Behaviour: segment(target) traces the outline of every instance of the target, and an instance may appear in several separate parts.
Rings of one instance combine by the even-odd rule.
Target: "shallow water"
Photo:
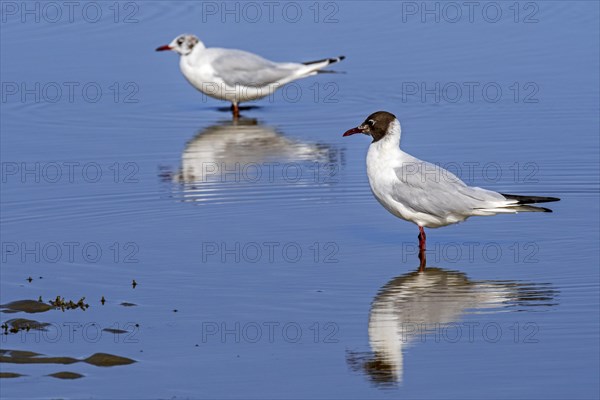
[[[95,4],[104,14],[95,24],[93,10],[54,22],[48,8],[38,20],[3,7],[2,23],[1,214],[2,252],[0,298],[7,335],[2,335],[2,377],[0,392],[3,398],[199,398],[597,398],[599,394],[599,153],[598,4],[594,2],[518,2],[492,2],[478,4],[471,23],[464,7],[460,19],[443,3],[425,3],[432,9],[440,6],[440,17],[423,15],[422,2],[376,2],[278,3],[271,20],[266,9],[256,21],[251,9],[230,3],[233,14],[223,14],[222,3],[120,2]],[[368,139],[340,135],[379,108],[394,112],[402,120],[404,148],[416,156],[441,164],[472,184],[504,192],[557,196],[553,214],[534,213],[471,219],[462,224],[428,232],[428,269],[418,274],[417,227],[388,215],[370,195],[364,162]],[[348,58],[333,69],[346,73],[310,77],[242,112],[243,119],[233,123],[223,103],[205,98],[188,86],[178,71],[176,56],[153,51],[184,31],[197,33],[207,45],[247,49],[277,60],[308,60],[343,54]],[[26,299],[49,304],[57,298],[90,306],[31,312],[9,304]],[[125,365],[100,366],[82,361],[99,352],[136,361]],[[7,360],[13,351],[34,352],[55,361],[69,357],[71,364]],[[48,375],[63,372],[82,374],[78,379],[57,379]],[[495,23],[494,7],[501,9],[502,17]]]

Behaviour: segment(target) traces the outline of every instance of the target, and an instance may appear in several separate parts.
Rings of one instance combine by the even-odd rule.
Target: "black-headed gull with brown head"
[[[401,126],[397,118],[389,112],[381,111],[372,114],[360,125],[345,132],[342,136],[348,136],[360,133],[371,136],[373,140],[369,147],[366,160],[368,177],[371,189],[377,200],[392,214],[402,219],[415,223],[419,228],[419,244],[424,256],[426,236],[423,227],[436,228],[461,222],[472,216],[488,216],[503,213],[534,212],[552,212],[546,208],[532,206],[528,204],[558,201],[556,197],[525,196],[505,194],[467,185],[453,174],[437,165],[426,162],[410,155],[400,149]]]
[[[329,65],[343,60],[344,56],[329,58],[303,63],[285,62],[287,63],[274,62],[252,53],[240,50],[220,48],[207,48],[196,36],[189,34],[183,34],[174,39],[170,44],[158,47],[155,51],[164,51],[169,50],[180,54],[180,68],[184,76],[192,86],[210,97],[231,102],[233,112],[235,117],[239,116],[239,103],[255,100],[269,96],[277,89],[290,82],[316,74],[322,69]]]

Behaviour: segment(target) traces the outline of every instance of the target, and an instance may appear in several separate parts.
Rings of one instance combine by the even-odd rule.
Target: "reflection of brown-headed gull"
[[[305,143],[290,139],[279,133],[275,128],[260,124],[255,119],[242,119],[220,123],[206,128],[187,144],[182,156],[182,165],[177,180],[186,183],[197,183],[224,180],[223,178],[236,173],[243,173],[247,168],[251,174],[257,172],[267,174],[268,165],[264,164],[275,161],[287,163],[310,161],[319,162],[328,162],[331,150],[325,145]]]
[[[367,154],[367,174],[372,191],[377,200],[393,215],[418,225],[420,232],[419,237],[421,249],[425,249],[425,236],[424,227],[435,228],[461,222],[472,216],[487,216],[505,213],[532,212],[552,212],[548,209],[528,205],[534,203],[558,201],[560,199],[552,197],[526,196],[503,194],[477,187],[468,186],[452,173],[436,165],[417,159],[400,149],[401,126],[399,122],[393,114],[383,111],[372,114],[360,125],[345,132],[343,136],[348,136],[359,133],[371,136],[373,140]]]
[[[547,307],[555,305],[556,291],[547,285],[513,281],[472,281],[463,273],[436,268],[427,268],[423,271],[410,273],[394,279],[386,284],[375,298],[372,304],[369,319],[369,341],[373,354],[366,355],[359,353],[350,354],[348,360],[352,366],[367,373],[374,382],[385,384],[401,382],[404,367],[403,352],[408,347],[429,334],[434,334],[440,337],[452,323],[456,323],[467,314],[504,312],[509,310],[524,311],[528,307]],[[468,337],[467,333],[469,328],[465,325],[457,324],[453,328],[447,330],[448,340],[455,340],[458,330],[463,330],[462,338]]]
[[[218,48],[208,48],[194,35],[185,34],[177,37],[170,44],[158,47],[157,51],[171,50],[180,54],[180,68],[184,76],[192,86],[205,94],[214,98],[231,102],[234,116],[239,116],[239,103],[263,98],[272,94],[275,90],[292,81],[313,75],[330,64],[343,60],[344,56],[303,63],[282,63],[270,61],[255,54],[241,50]]]

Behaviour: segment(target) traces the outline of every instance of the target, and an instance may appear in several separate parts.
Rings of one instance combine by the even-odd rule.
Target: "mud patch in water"
[[[110,333],[117,334],[121,334],[128,333],[128,331],[120,329],[108,328],[104,328],[103,331]]]
[[[4,334],[12,333],[15,334],[22,330],[28,331],[31,330],[46,331],[46,327],[50,325],[49,323],[39,322],[38,321],[21,318],[13,319],[7,321],[1,325]]]
[[[135,363],[136,361],[128,358],[104,353],[96,353],[89,357],[82,360],[69,357],[47,357],[41,354],[29,351],[13,350],[4,350],[0,350],[0,363],[29,364],[72,364],[78,362],[85,362],[95,366],[106,367],[124,365]]]
[[[86,359],[81,360],[89,364],[101,367],[107,367],[123,365],[128,365],[136,362],[137,361],[124,357],[117,356],[105,353],[96,353]]]
[[[29,351],[11,350],[0,350],[0,363],[29,364],[71,364],[81,361],[77,359],[69,357],[47,357],[41,354]]]
[[[78,379],[84,377],[84,375],[78,373],[66,371],[60,371],[62,372],[57,372],[52,374],[46,375],[52,377],[59,379],[63,379],[67,380]]]
[[[18,373],[8,372],[0,372],[0,378],[16,378],[24,376],[26,376]]]
[[[21,300],[8,303],[0,306],[4,313],[14,313],[18,312],[35,313],[45,312],[50,310],[54,308],[53,306],[40,301],[32,300]]]

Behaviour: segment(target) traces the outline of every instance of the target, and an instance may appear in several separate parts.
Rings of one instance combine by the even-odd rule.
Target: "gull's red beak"
[[[168,45],[164,45],[162,46],[161,46],[157,48],[156,47],[156,51],[162,51],[171,50],[171,47]]]
[[[355,127],[357,128],[353,128],[347,131],[343,134],[343,137],[349,136],[360,133],[363,133],[363,130],[359,129],[361,128]]]

